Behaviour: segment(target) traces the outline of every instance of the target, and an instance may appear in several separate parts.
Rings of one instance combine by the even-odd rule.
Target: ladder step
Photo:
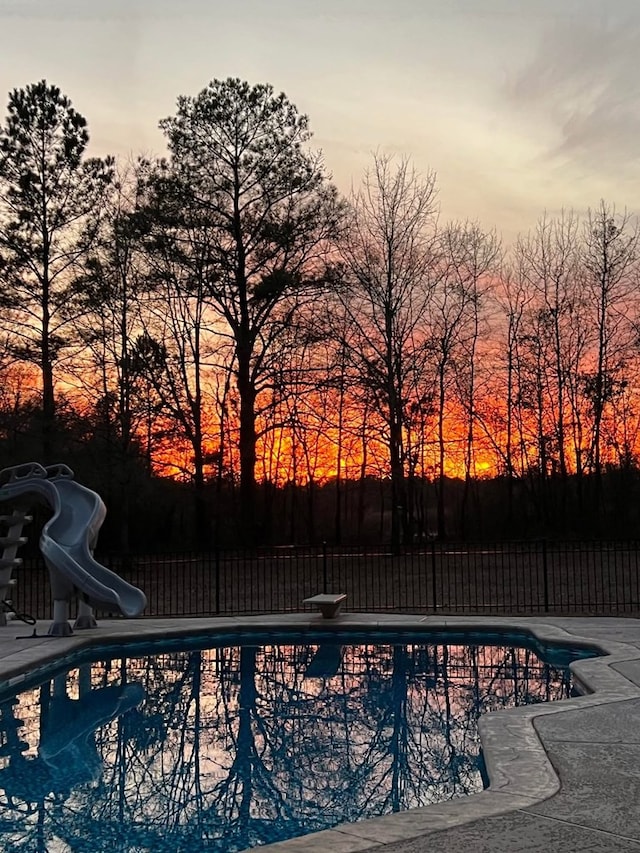
[[[0,515],[0,522],[8,525],[25,524],[29,523],[33,520],[33,516],[22,512],[14,511],[14,513],[10,515]]]
[[[21,546],[25,545],[28,541],[27,537],[15,537],[8,536],[4,537],[0,537],[0,547]]]
[[[21,566],[23,562],[21,558],[8,558],[0,557],[0,570],[8,568],[17,568]]]

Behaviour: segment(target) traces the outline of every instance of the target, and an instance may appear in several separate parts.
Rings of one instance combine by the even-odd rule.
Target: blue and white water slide
[[[145,594],[94,559],[92,552],[106,514],[106,508],[99,495],[75,481],[73,471],[64,464],[44,467],[37,463],[28,463],[0,471],[0,502],[10,501],[21,506],[34,502],[44,503],[52,509],[53,515],[43,527],[39,545],[49,572],[54,606],[53,622],[48,633],[62,636],[72,633],[69,623],[69,607],[71,599],[80,592],[78,618],[74,626],[82,628],[95,626],[91,608],[120,613],[127,618],[141,615],[147,603]],[[0,577],[0,588],[9,584],[11,565],[0,566],[0,575],[10,573],[5,577]]]

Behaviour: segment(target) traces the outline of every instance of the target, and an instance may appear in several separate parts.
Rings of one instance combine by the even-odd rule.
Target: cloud
[[[505,92],[511,106],[516,112],[550,131],[548,159],[558,162],[572,160],[583,169],[616,172],[624,171],[639,162],[640,120],[640,77],[637,72],[637,57],[640,50],[640,14],[636,12],[625,19],[574,18],[559,22],[555,28],[544,32],[534,58],[506,83]]]

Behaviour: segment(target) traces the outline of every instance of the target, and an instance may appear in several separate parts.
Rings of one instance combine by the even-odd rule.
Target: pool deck
[[[78,632],[69,638],[46,637],[49,623],[38,623],[35,637],[30,636],[34,629],[14,620],[0,629],[0,686],[13,685],[17,690],[28,672],[84,646],[128,639],[139,640],[215,630],[298,629],[394,628],[400,630],[425,629],[526,630],[547,641],[595,644],[607,655],[574,663],[574,679],[590,692],[576,698],[488,714],[481,719],[480,730],[491,786],[481,793],[442,804],[342,826],[330,830],[259,848],[267,853],[347,853],[372,850],[382,853],[446,853],[461,851],[484,853],[603,851],[640,851],[640,620],[616,618],[523,618],[429,617],[400,614],[343,614],[330,620],[310,614],[191,619],[103,620],[95,630]]]

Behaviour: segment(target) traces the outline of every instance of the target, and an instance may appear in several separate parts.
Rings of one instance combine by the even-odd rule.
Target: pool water
[[[459,797],[481,790],[486,782],[477,725],[479,715],[511,706],[563,699],[571,694],[570,660],[595,654],[589,649],[540,648],[527,636],[322,633],[211,637],[104,648],[85,653],[36,675],[19,695],[0,695],[0,849],[63,853],[215,851],[230,853],[358,820]]]

